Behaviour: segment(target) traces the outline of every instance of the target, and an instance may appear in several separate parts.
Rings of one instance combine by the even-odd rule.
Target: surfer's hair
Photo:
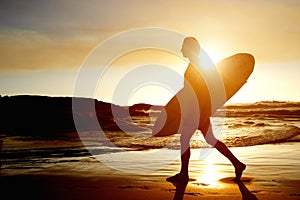
[[[198,55],[200,52],[200,45],[196,38],[194,37],[186,37],[183,42],[184,43],[194,52],[194,54]]]

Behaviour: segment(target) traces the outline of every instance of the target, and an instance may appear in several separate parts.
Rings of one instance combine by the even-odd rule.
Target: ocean
[[[167,137],[151,137],[151,129],[160,110],[150,108],[149,110],[139,110],[140,113],[145,113],[147,114],[135,115],[131,118],[125,117],[117,119],[126,127],[130,127],[137,126],[137,129],[129,129],[125,131],[111,129],[110,131],[89,131],[81,132],[79,138],[77,132],[70,132],[56,133],[57,137],[44,138],[37,135],[21,135],[1,133],[1,175],[12,175],[33,173],[40,172],[44,170],[52,170],[58,173],[64,169],[72,169],[79,172],[84,168],[94,170],[98,168],[95,166],[99,161],[110,167],[120,170],[127,171],[131,166],[137,166],[145,172],[149,168],[151,170],[158,166],[157,163],[162,162],[169,165],[175,160],[179,160],[179,150],[180,146],[179,135],[175,135]],[[250,146],[257,146],[274,144],[278,144],[277,148],[282,144],[296,144],[300,142],[300,103],[296,102],[259,102],[248,104],[231,104],[218,110],[211,119],[216,136],[230,148],[242,148]],[[191,141],[191,148],[198,149],[203,152],[202,157],[198,156],[199,160],[211,151],[212,147],[205,142],[201,132],[196,131]],[[145,154],[139,154],[139,152],[148,152]],[[161,153],[162,148],[164,153]]]

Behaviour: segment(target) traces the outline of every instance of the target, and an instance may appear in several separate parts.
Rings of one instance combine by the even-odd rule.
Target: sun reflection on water
[[[211,160],[205,160],[205,169],[203,170],[203,174],[199,175],[195,184],[192,184],[200,187],[202,186],[214,188],[215,187],[220,187],[220,185],[218,182],[218,180],[222,177],[220,173],[216,168],[216,167]]]

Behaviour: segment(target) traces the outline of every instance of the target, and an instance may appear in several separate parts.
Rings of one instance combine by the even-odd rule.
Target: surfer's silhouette
[[[183,105],[183,107],[188,106],[191,111],[190,106],[197,108],[194,110],[199,110],[200,114],[200,118],[198,128],[202,133],[207,143],[211,145],[217,149],[221,153],[230,160],[233,165],[235,169],[236,180],[239,180],[242,174],[246,167],[247,166],[237,159],[227,147],[224,143],[220,142],[213,134],[212,129],[210,122],[211,112],[211,104],[210,99],[201,99],[198,105]],[[168,178],[167,177],[167,181],[174,182],[188,182],[189,177],[188,174],[188,168],[190,156],[190,140],[195,131],[195,128],[190,128],[188,121],[192,120],[193,116],[183,116],[183,127],[180,131],[181,155],[181,168],[180,173]],[[193,37],[186,37],[183,42],[181,51],[183,56],[189,59],[190,62],[188,68],[193,67],[193,65],[200,65],[199,58],[200,50],[200,46],[197,40]],[[193,88],[189,86],[189,82],[185,79],[184,87],[186,88],[190,87],[192,89],[185,89],[186,91],[197,90],[197,88]],[[185,74],[185,78],[187,76],[192,76],[192,74]],[[203,92],[209,92],[207,89]],[[186,93],[183,97],[187,97]],[[202,96],[210,96],[206,94]],[[189,114],[193,115],[190,111]],[[190,69],[185,71],[191,71]],[[196,66],[201,67],[202,66]]]

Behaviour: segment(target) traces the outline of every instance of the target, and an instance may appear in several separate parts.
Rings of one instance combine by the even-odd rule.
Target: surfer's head
[[[183,42],[181,51],[183,56],[190,59],[194,57],[198,57],[200,52],[200,45],[196,38],[192,37],[186,37]]]

